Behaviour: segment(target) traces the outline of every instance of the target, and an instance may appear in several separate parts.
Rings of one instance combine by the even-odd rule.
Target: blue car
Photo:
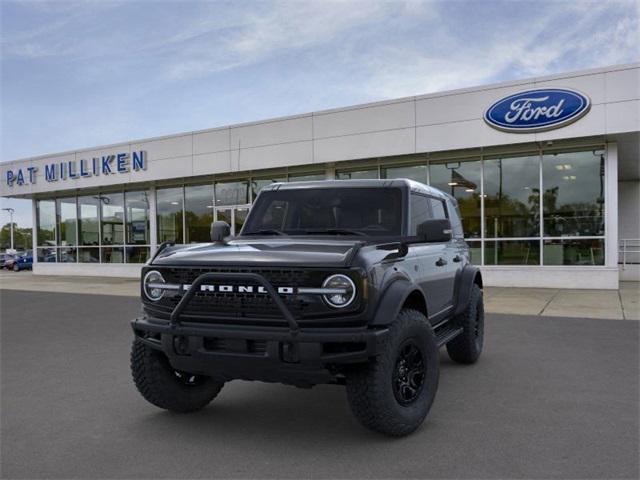
[[[21,270],[32,269],[33,261],[33,257],[32,253],[26,253],[16,258],[13,264],[13,271],[17,272]]]

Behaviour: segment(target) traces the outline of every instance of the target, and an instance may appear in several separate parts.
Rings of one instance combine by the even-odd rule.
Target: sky
[[[130,1],[0,1],[1,30],[0,95],[0,161],[257,120],[348,105],[640,60],[640,0],[614,1],[366,1]],[[22,227],[31,225],[30,202],[2,199],[2,207],[16,208],[16,220]],[[8,222],[8,213],[0,210],[0,225]]]

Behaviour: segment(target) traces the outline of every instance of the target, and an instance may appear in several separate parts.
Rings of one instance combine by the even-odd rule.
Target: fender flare
[[[426,306],[426,300],[422,291],[418,286],[403,277],[396,277],[386,288],[379,301],[370,325],[376,327],[389,325],[395,320],[406,300],[411,294],[417,291],[422,297]]]
[[[483,283],[481,273],[479,268],[473,265],[466,265],[463,269],[459,276],[456,300],[456,306],[454,314],[456,316],[462,313],[466,308],[469,301],[472,285],[477,284],[483,289]]]

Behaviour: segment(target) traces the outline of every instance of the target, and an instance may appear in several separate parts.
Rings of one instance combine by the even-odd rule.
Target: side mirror
[[[210,232],[211,236],[211,241],[215,243],[222,243],[226,237],[230,236],[230,225],[224,221],[215,221],[211,223],[211,228]]]
[[[452,239],[451,230],[451,225],[449,219],[431,219],[419,224],[417,228],[417,235],[423,242],[446,242]]]

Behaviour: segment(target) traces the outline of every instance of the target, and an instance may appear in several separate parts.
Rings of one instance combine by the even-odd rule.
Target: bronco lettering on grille
[[[250,294],[254,293],[263,294],[268,294],[267,290],[262,286],[240,285],[206,285],[204,284],[200,286],[200,292],[223,293],[245,293]],[[278,294],[294,294],[294,287],[277,287],[276,289]],[[189,284],[183,284],[183,290],[187,291],[192,286]]]

